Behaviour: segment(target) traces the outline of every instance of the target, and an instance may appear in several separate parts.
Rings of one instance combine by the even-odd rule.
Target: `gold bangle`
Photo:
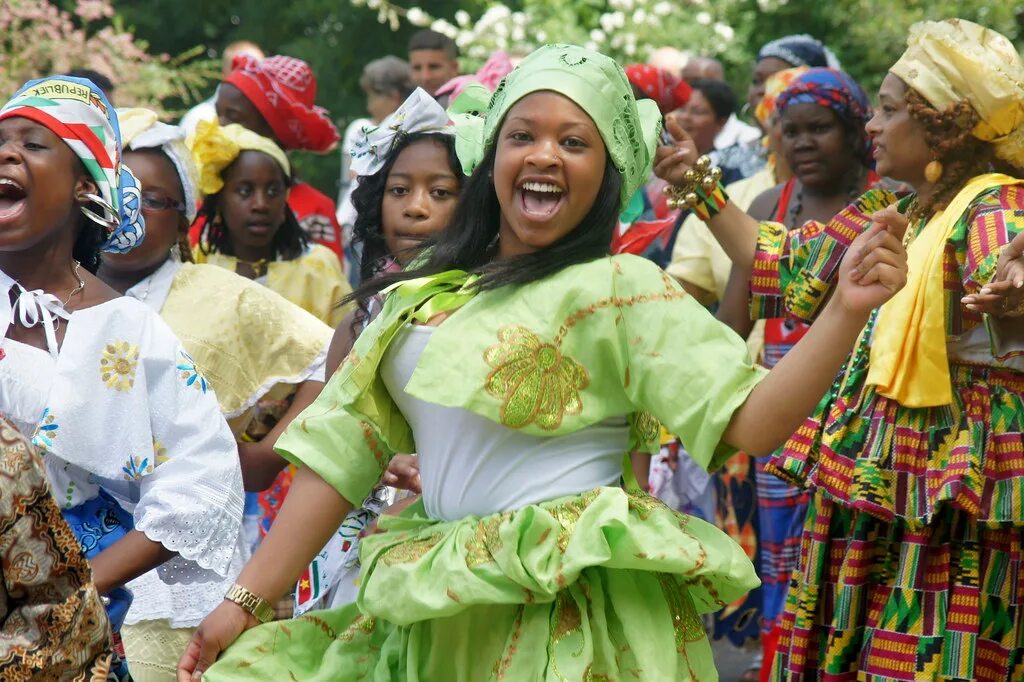
[[[224,598],[238,605],[253,616],[259,623],[266,623],[274,619],[275,612],[274,607],[266,600],[240,585],[236,583],[230,588]]]
[[[695,160],[694,167],[684,173],[684,184],[680,186],[669,185],[663,192],[668,196],[667,204],[670,209],[687,208],[693,209],[713,193],[722,176],[722,172],[720,168],[712,166],[710,156],[704,155]]]

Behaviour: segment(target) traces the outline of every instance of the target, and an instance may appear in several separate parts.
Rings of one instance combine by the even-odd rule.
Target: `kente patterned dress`
[[[698,519],[679,514],[620,478],[628,451],[657,449],[660,421],[680,435],[695,461],[715,468],[734,451],[719,442],[733,414],[765,374],[750,361],[744,344],[652,263],[635,256],[621,255],[572,266],[538,282],[477,293],[457,270],[409,282],[388,293],[383,311],[366,329],[319,399],[296,420],[277,444],[281,455],[313,469],[347,499],[359,501],[376,484],[393,452],[418,452],[424,489],[423,500],[398,517],[380,517],[387,532],[362,539],[362,579],[357,603],[255,628],[243,634],[203,677],[208,680],[520,680],[563,679],[714,680],[717,675],[700,615],[718,609],[758,584],[749,559],[723,532]],[[465,464],[446,469],[461,449],[449,425],[472,423],[459,432],[496,445],[461,454]],[[436,329],[412,326],[443,310],[454,311]],[[449,450],[432,447],[448,435]],[[532,474],[530,487],[517,483]]]
[[[111,634],[104,609],[92,580],[91,570],[73,533],[64,520],[47,483],[42,461],[12,424],[0,418],[0,575],[0,679],[11,682],[45,679],[57,679],[72,682],[98,682],[108,680],[112,656]]]
[[[977,292],[992,277],[1001,247],[1024,228],[1024,190],[1015,185],[982,191],[957,220],[942,252],[945,321],[953,403],[938,407],[910,408],[882,395],[866,382],[877,314],[872,319],[839,380],[815,412],[772,460],[771,468],[791,482],[806,484],[812,495],[802,537],[800,566],[791,581],[772,680],[855,680],[871,682],[939,679],[990,682],[1024,679],[1024,439],[1024,364],[1018,354],[994,346],[983,317],[960,304],[964,295]],[[875,211],[897,202],[897,196],[873,189],[827,224],[811,223],[789,233],[778,223],[762,223],[752,284],[753,313],[765,318],[790,314],[810,323],[833,284],[841,256]]]

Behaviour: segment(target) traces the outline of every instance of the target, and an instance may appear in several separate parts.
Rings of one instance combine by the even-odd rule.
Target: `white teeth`
[[[7,178],[0,178],[0,185],[6,185],[22,189],[20,185],[16,182],[11,179]]]
[[[535,192],[552,193],[562,193],[562,189],[553,184],[536,182],[527,182],[522,185],[522,189]]]

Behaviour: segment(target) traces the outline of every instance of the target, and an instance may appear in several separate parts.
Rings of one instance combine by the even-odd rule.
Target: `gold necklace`
[[[254,278],[262,277],[267,272],[268,266],[268,258],[264,258],[253,262],[238,259],[238,263],[248,266],[254,273]]]

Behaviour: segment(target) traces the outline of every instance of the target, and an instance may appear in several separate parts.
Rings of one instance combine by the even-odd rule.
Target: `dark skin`
[[[229,83],[221,83],[218,90],[215,106],[218,118],[221,125],[237,123],[250,130],[275,141],[279,142],[269,124],[257,108],[240,89]]]
[[[171,207],[161,209],[147,208],[144,201],[143,210],[147,229],[146,238],[142,244],[126,254],[112,254],[105,257],[98,276],[122,294],[153,273],[167,261],[171,249],[188,229],[188,224],[182,213]],[[238,446],[244,486],[247,491],[261,491],[269,487],[286,462],[273,451],[276,440],[296,415],[316,398],[323,386],[321,382],[309,381],[300,384],[290,407],[270,432],[257,442],[239,442]],[[168,157],[158,150],[124,151],[123,160],[147,190],[143,193],[166,197],[180,202],[184,202],[184,194],[177,171]]]
[[[794,228],[811,220],[825,222],[849,204],[851,187],[863,188],[866,172],[860,159],[863,137],[859,136],[851,140],[843,123],[831,109],[814,103],[798,103],[787,107],[780,117],[781,139],[781,153],[788,167],[794,171],[797,183],[789,205],[795,206],[797,195],[801,198],[800,207],[796,214],[789,212],[784,217],[787,227]],[[734,267],[717,317],[744,338],[754,328],[747,309],[749,281],[752,273],[749,268]],[[748,214],[757,220],[774,220],[784,186],[780,184],[763,193],[752,202]]]
[[[15,117],[0,122],[0,176],[15,181],[21,188],[24,196],[14,201],[12,194],[0,202],[0,268],[28,290],[41,289],[58,297],[71,313],[115,300],[119,294],[83,268],[79,268],[79,275],[86,285],[83,290],[71,295],[78,286],[72,253],[80,221],[80,195],[97,192],[97,187],[73,152],[54,132],[27,119]],[[105,594],[168,561],[175,553],[148,539],[142,532],[133,530],[90,561],[98,592]],[[38,326],[24,328],[15,317],[5,338],[46,350],[45,332]],[[68,324],[61,324],[57,331],[57,343],[62,343]]]
[[[282,168],[269,155],[247,149],[223,173],[224,186],[220,192],[220,206],[221,216],[230,239],[233,255],[239,259],[236,273],[251,279],[257,276],[252,264],[262,260],[270,260],[274,257],[272,243],[278,231],[284,223],[288,192],[287,178]]]
[[[757,105],[763,97],[765,93],[765,83],[770,76],[780,71],[791,68],[793,65],[780,59],[772,57],[768,57],[757,62],[752,75],[751,83],[748,90],[747,102],[751,110],[755,109]]]

